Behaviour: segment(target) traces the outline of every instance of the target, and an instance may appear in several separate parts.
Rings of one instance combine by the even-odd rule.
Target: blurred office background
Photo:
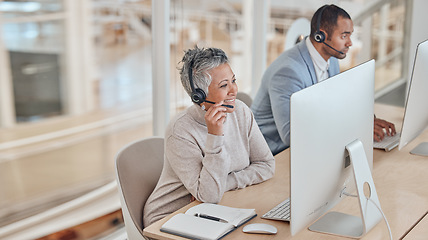
[[[428,38],[426,9],[428,4],[425,0],[235,0],[27,0],[2,0],[0,4],[0,238],[41,238],[116,213],[106,226],[97,225],[96,229],[69,233],[72,239],[107,236],[122,226],[115,183],[114,156],[120,148],[134,140],[155,135],[163,136],[163,130],[170,118],[191,104],[189,97],[182,89],[177,68],[184,50],[194,46],[223,48],[228,54],[238,81],[239,90],[254,96],[264,69],[283,51],[294,45],[299,36],[310,32],[305,27],[315,10],[324,4],[334,3],[348,11],[354,22],[353,46],[345,59],[340,62],[342,71],[373,58],[376,62],[375,99],[381,103],[404,106],[405,94],[417,43]]]

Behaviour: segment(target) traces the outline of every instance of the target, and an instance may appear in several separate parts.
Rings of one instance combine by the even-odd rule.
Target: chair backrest
[[[250,95],[244,92],[238,92],[236,98],[240,100],[245,103],[248,107],[251,107],[252,101],[252,99]]]
[[[164,153],[164,139],[160,137],[150,137],[133,142],[125,146],[117,153],[115,161],[116,165],[116,178],[118,183],[119,193],[122,209],[122,213],[124,218],[126,231],[129,239],[143,239],[142,230],[144,228],[142,220],[143,209],[147,199],[154,189],[159,179],[163,167]]]

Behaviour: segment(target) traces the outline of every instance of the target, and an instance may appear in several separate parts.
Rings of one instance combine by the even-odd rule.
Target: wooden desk
[[[426,239],[428,235],[428,211],[425,216],[422,218],[420,222],[418,222],[416,226],[412,229],[410,231],[403,239],[406,240],[426,240]]]
[[[399,152],[397,147],[390,152],[385,152],[381,150],[374,150],[373,176],[381,206],[389,222],[394,240],[401,238],[424,216],[428,209],[428,173],[428,158],[409,154],[409,151],[423,139],[428,140],[428,131],[427,131]],[[291,236],[289,223],[262,219],[259,217],[289,196],[289,149],[275,156],[276,162],[276,169],[275,176],[266,182],[239,190],[225,193],[219,204],[233,207],[254,208],[259,215],[248,223],[254,223],[259,222],[268,223],[277,227],[278,231],[277,235],[244,234],[241,227],[223,239],[244,239],[248,240],[255,239],[349,239],[345,238],[312,232],[305,229],[292,238]],[[401,128],[401,123],[403,116],[403,108],[375,104],[375,111],[377,116],[395,123],[397,128]],[[148,237],[158,239],[185,239],[173,235],[160,232],[160,226],[172,216],[171,215],[145,228],[143,233]],[[378,240],[390,239],[385,222],[381,221],[362,239]],[[356,198],[347,198],[332,209],[356,215],[360,215]],[[192,203],[177,212],[183,212],[198,203]]]

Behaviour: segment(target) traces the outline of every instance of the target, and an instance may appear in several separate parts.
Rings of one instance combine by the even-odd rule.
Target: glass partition
[[[63,66],[65,52],[64,29],[63,21],[44,21],[42,22],[27,22],[9,23],[3,24],[3,40],[8,52],[12,76],[15,116],[17,122],[26,122],[51,116],[55,116],[63,114],[62,93],[62,79],[64,75],[64,64]]]
[[[371,37],[372,41],[371,52],[372,57],[376,60],[376,75],[375,90],[379,91],[399,80],[403,80],[407,76],[402,76],[404,67],[408,67],[406,65],[404,54],[404,50],[405,24],[405,5],[404,0],[397,0],[389,4],[385,4],[379,11],[373,14],[373,23],[371,31]]]

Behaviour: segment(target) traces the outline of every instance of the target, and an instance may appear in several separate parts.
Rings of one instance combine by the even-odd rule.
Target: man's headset
[[[200,88],[195,88],[195,86],[193,82],[193,73],[192,68],[193,70],[194,59],[192,59],[189,65],[188,72],[189,81],[192,92],[191,95],[191,100],[195,103],[199,105],[205,102],[213,104],[217,104],[214,102],[206,100],[206,93]],[[230,108],[234,108],[233,107],[232,105],[222,104],[222,106]]]
[[[326,37],[324,32],[320,30],[321,19],[323,12],[328,6],[329,5],[325,5],[320,11],[317,20],[317,29],[314,35],[314,38],[316,42],[325,44],[327,46],[332,49],[341,54],[345,54],[343,52],[336,49],[331,46],[325,42]]]

